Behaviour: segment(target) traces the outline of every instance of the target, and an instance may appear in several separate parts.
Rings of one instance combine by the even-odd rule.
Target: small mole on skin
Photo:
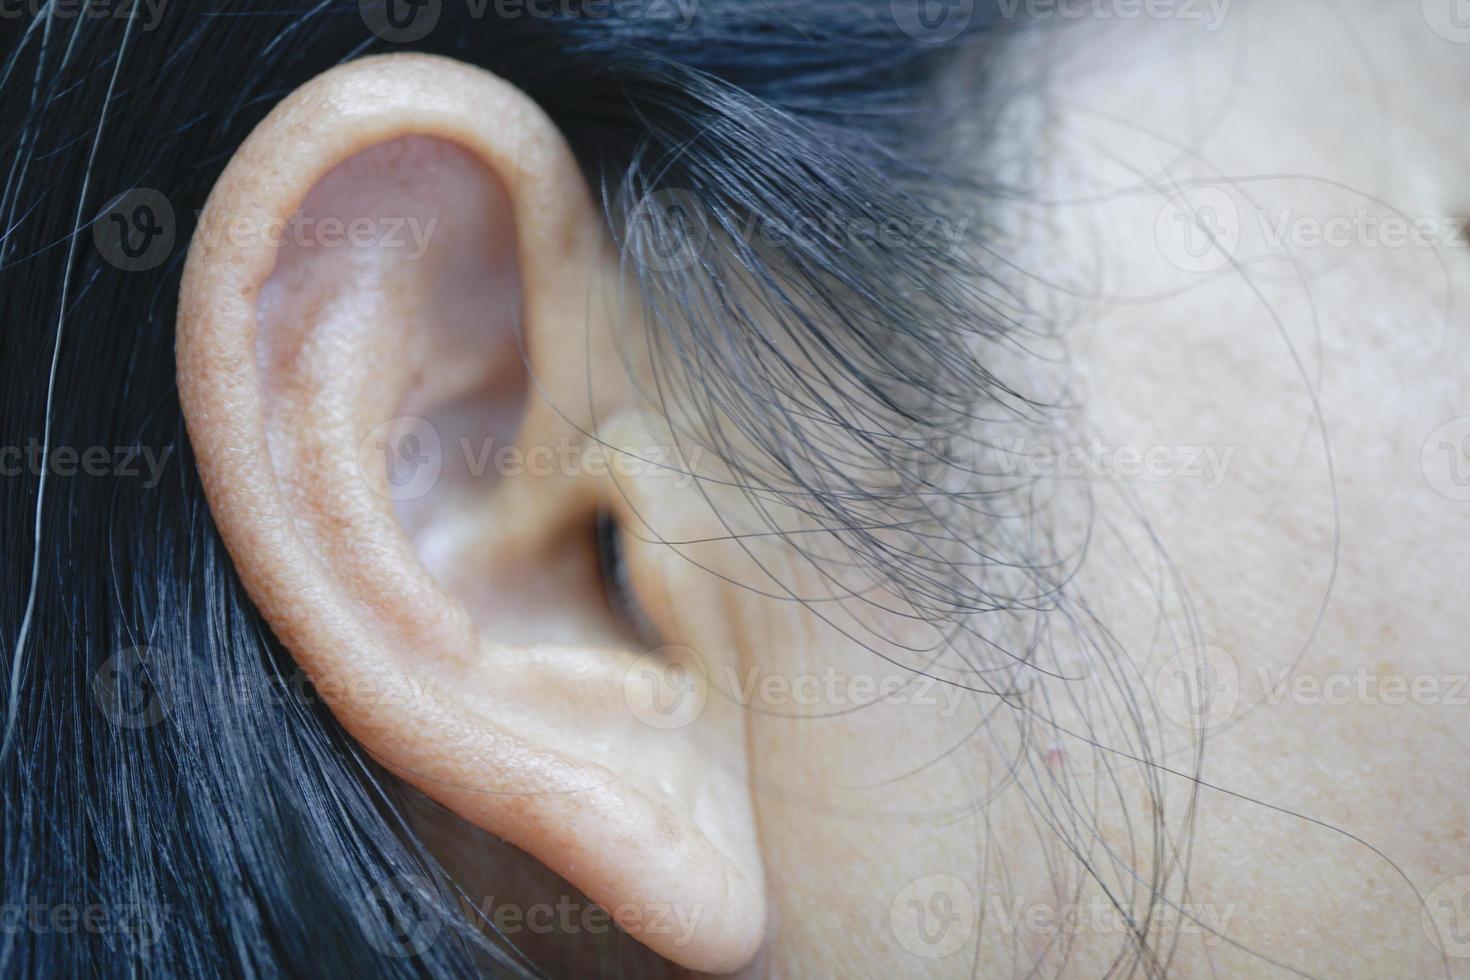
[[[673,847],[679,840],[681,835],[678,827],[674,820],[667,814],[660,814],[658,818],[658,835],[660,844],[666,847]]]

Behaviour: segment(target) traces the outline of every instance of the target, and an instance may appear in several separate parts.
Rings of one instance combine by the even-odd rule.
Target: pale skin
[[[1051,72],[1013,98],[1025,197],[1005,206],[1003,248],[1034,315],[1059,322],[1065,358],[1003,365],[1033,389],[1081,399],[1027,447],[1077,464],[1042,522],[1059,542],[1089,541],[1070,587],[1123,679],[1060,628],[1046,663],[1071,680],[1032,674],[1026,711],[939,686],[880,700],[881,685],[913,679],[774,587],[815,595],[821,583],[777,541],[758,548],[767,572],[730,541],[667,547],[722,536],[741,505],[650,468],[586,465],[591,432],[633,454],[671,439],[638,395],[648,367],[627,344],[637,305],[617,292],[617,258],[560,135],[523,95],[483,72],[436,58],[367,59],[330,71],[284,101],[241,149],[216,186],[207,211],[255,226],[292,212],[438,218],[422,256],[375,246],[314,250],[218,234],[192,246],[179,314],[180,393],[213,513],[252,599],[314,680],[345,727],[392,771],[456,814],[423,827],[472,895],[566,895],[566,886],[507,885],[543,865],[565,878],[657,954],[689,970],[763,975],[1102,976],[1117,957],[1182,976],[1467,976],[1469,768],[1465,642],[1470,501],[1458,500],[1468,426],[1436,432],[1470,410],[1461,296],[1470,295],[1470,249],[1385,244],[1359,221],[1341,246],[1312,239],[1310,222],[1357,214],[1453,217],[1470,211],[1463,185],[1470,139],[1452,107],[1470,85],[1470,47],[1437,36],[1415,4],[1237,6],[1218,32],[1167,22],[1076,23],[1019,40],[1010,58]],[[400,501],[372,463],[374,427],[397,416],[424,416],[444,440],[445,475],[429,492]],[[637,677],[642,655],[666,643],[694,650],[705,707],[684,725],[657,728]],[[624,526],[631,588],[657,640],[608,609],[587,527],[600,507]],[[477,479],[459,447],[563,447],[580,463]],[[1217,254],[1164,208],[1173,196],[1221,188],[1237,217],[1212,226]],[[1147,751],[1107,703],[1146,704]],[[990,640],[1014,647],[1035,620],[1001,620]],[[1156,893],[1143,955],[1113,899],[1137,924]],[[517,312],[535,383],[527,383],[514,339]],[[593,942],[576,928],[552,938],[567,949]],[[1090,525],[1078,516],[1079,487],[1091,493]],[[1128,448],[1153,462],[1129,471]]]

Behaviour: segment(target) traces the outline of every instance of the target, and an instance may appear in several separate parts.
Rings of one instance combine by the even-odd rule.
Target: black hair
[[[1013,337],[1002,294],[985,287],[983,186],[972,165],[985,62],[999,15],[985,4],[955,4],[959,28],[929,20],[905,0],[703,1],[685,23],[667,3],[607,17],[576,1],[531,14],[450,0],[394,8],[434,15],[433,27],[413,38],[380,4],[333,0],[282,7],[251,2],[62,4],[35,0],[0,17],[0,310],[4,310],[0,445],[10,448],[0,489],[0,674],[3,895],[30,908],[73,907],[77,921],[0,932],[0,973],[7,975],[223,974],[464,975],[480,970],[537,972],[512,944],[460,923],[449,879],[407,824],[413,795],[380,773],[316,700],[243,592],[215,530],[192,462],[174,385],[174,314],[180,268],[196,210],[243,137],[280,98],[327,67],[373,52],[412,50],[439,52],[486,67],[528,92],[563,130],[605,204],[649,313],[649,336],[670,399],[685,399],[716,447],[747,446],[729,475],[762,511],[776,498],[833,534],[846,561],[884,570],[895,602],[947,628],[978,611],[1037,604],[1055,585],[1028,574],[1026,586],[999,593],[986,569],[1033,566],[969,538],[976,506],[927,492],[928,463],[948,461],[941,435],[984,413],[1024,415],[1036,405],[987,370],[976,344]],[[859,220],[914,230],[949,216],[960,199],[978,215],[960,247],[938,238],[850,241],[840,232]],[[143,256],[107,240],[118,195],[156,190],[148,215],[163,244]],[[687,232],[648,207],[687,194],[706,242],[676,268],[639,255]],[[429,904],[449,923],[442,938],[401,956],[403,904]],[[791,229],[777,246],[739,233],[750,222]],[[894,458],[909,459],[920,483],[886,484]],[[831,463],[834,437],[857,466]],[[940,85],[940,70],[961,70],[960,84]],[[969,542],[958,557],[935,540]]]
[[[1061,893],[1092,877],[1125,922],[1111,974],[1166,975],[1186,912],[1197,797],[1202,766],[1203,739],[1172,757],[1160,750],[1160,719],[1133,664],[1069,586],[1088,540],[1053,541],[1039,515],[1052,489],[1016,470],[995,435],[1050,427],[1066,398],[1034,392],[1014,365],[1056,356],[1047,324],[1020,297],[992,206],[1016,195],[996,151],[1002,106],[1019,83],[995,70],[1017,24],[998,0],[307,0],[291,9],[243,0],[0,1],[0,317],[0,563],[0,795],[0,975],[539,975],[544,963],[474,910],[418,829],[444,814],[384,772],[340,729],[248,599],[213,526],[179,412],[173,345],[179,275],[196,212],[244,137],[280,99],[329,67],[368,54],[412,49],[485,66],[529,94],[562,130],[600,201],[646,319],[640,326],[658,386],[647,394],[686,451],[704,447],[720,467],[691,474],[701,491],[744,502],[719,514],[758,565],[771,540],[799,557],[806,589],[773,574],[757,587],[798,603],[886,661],[961,689],[984,705],[974,733],[1015,754],[1009,768],[975,794],[973,817],[1002,786],[1016,790],[1036,822],[1038,853]],[[1141,543],[1123,549],[1160,606],[1160,643],[1185,650],[1198,640],[1181,583],[1142,521]],[[1039,763],[1055,739],[1093,755],[1085,778]],[[602,947],[599,973],[648,975],[651,960]],[[1125,812],[1127,842],[1110,846],[1096,815],[1108,801]],[[1114,767],[1132,763],[1151,812],[1131,810]],[[873,625],[891,618],[924,628],[898,638]],[[1071,947],[1061,939],[1043,954],[1063,964]]]

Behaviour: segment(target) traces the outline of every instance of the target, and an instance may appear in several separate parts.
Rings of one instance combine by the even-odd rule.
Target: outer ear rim
[[[536,854],[563,853],[566,860],[547,863],[615,914],[617,905],[684,903],[706,914],[699,943],[678,947],[669,936],[628,930],[660,954],[693,969],[719,972],[739,969],[753,957],[764,937],[765,889],[706,841],[685,839],[660,853],[655,867],[626,853],[587,853],[586,842],[599,838],[598,812],[616,811],[653,838],[667,824],[661,805],[611,782],[590,792],[578,765],[501,729],[468,732],[454,702],[415,689],[411,665],[360,618],[363,610],[333,589],[299,530],[277,480],[266,437],[257,356],[257,302],[277,260],[276,245],[257,236],[227,247],[197,235],[185,264],[178,311],[177,354],[179,397],[208,502],[243,585],[311,678],[354,677],[381,692],[413,692],[394,704],[409,715],[390,725],[370,706],[323,696],[343,726],[393,770],[481,826]],[[517,220],[523,318],[527,323],[564,314],[559,305],[582,310],[562,285],[568,267],[602,253],[601,229],[578,167],[553,124],[518,90],[487,72],[436,56],[400,54],[365,58],[328,70],[290,95],[257,126],[222,172],[202,218],[218,212],[263,228],[288,216],[332,167],[373,145],[409,135],[441,138],[477,154],[502,181]],[[408,572],[417,598],[409,624],[417,657],[432,648],[451,658],[475,646],[476,629],[461,606],[441,591],[421,562]],[[527,793],[523,780],[511,794],[526,797],[526,828],[504,824],[507,801],[493,789],[448,789],[467,758],[535,774],[537,788]],[[427,751],[420,745],[388,759],[373,747],[393,743],[393,729],[406,723],[453,735]],[[361,658],[353,650],[381,650],[383,655]],[[711,867],[708,874],[690,875],[690,867]]]
[[[591,254],[598,246],[586,232],[595,225],[579,172],[552,125],[519,91],[489,73],[430,55],[387,55],[360,60],[325,72],[290,95],[252,132],[220,176],[203,215],[220,212],[253,227],[266,227],[292,213],[329,169],[369,147],[407,134],[441,138],[475,152],[502,179],[516,215],[535,212],[537,219],[519,228],[518,255],[526,320],[533,321],[543,313],[534,307],[571,256]],[[180,399],[211,510],[235,531],[226,541],[241,579],[275,597],[267,586],[287,577],[286,590],[311,602],[281,603],[273,620],[284,642],[308,638],[335,602],[294,570],[311,566],[312,556],[295,534],[275,478],[264,429],[256,359],[258,298],[277,260],[275,244],[260,235],[229,246],[225,262],[214,251],[220,246],[208,241],[192,246],[184,269],[179,306],[177,356]],[[474,631],[456,604],[448,639],[465,641]],[[444,97],[425,109],[421,95],[425,87],[444,94],[445,71],[460,77]],[[463,121],[478,114],[509,134],[493,137]],[[446,626],[441,608],[415,625],[435,633]],[[263,555],[300,557],[287,568]],[[419,590],[433,588],[432,578],[420,567]],[[331,126],[319,125],[323,114],[333,119]]]

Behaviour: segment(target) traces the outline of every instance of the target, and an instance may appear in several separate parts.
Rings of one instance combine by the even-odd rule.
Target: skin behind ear
[[[601,298],[616,275],[602,226],[562,137],[527,98],[491,75],[441,58],[394,56],[361,60],[325,73],[288,97],[260,124],[222,173],[204,212],[185,269],[178,324],[179,395],[214,518],[249,594],[348,731],[391,770],[472,822],[524,848],[606,907],[624,928],[664,956],[693,969],[728,972],[748,962],[764,938],[764,883],[748,789],[743,721],[731,705],[702,695],[718,651],[652,652],[607,610],[587,529],[599,508],[616,508],[618,491],[602,467],[578,466],[459,482],[449,471],[464,432],[523,451],[559,446],[586,451],[592,430],[640,438],[615,380],[588,394],[618,360]],[[701,709],[669,722],[667,677]],[[437,478],[428,489],[406,492],[426,459]]]

